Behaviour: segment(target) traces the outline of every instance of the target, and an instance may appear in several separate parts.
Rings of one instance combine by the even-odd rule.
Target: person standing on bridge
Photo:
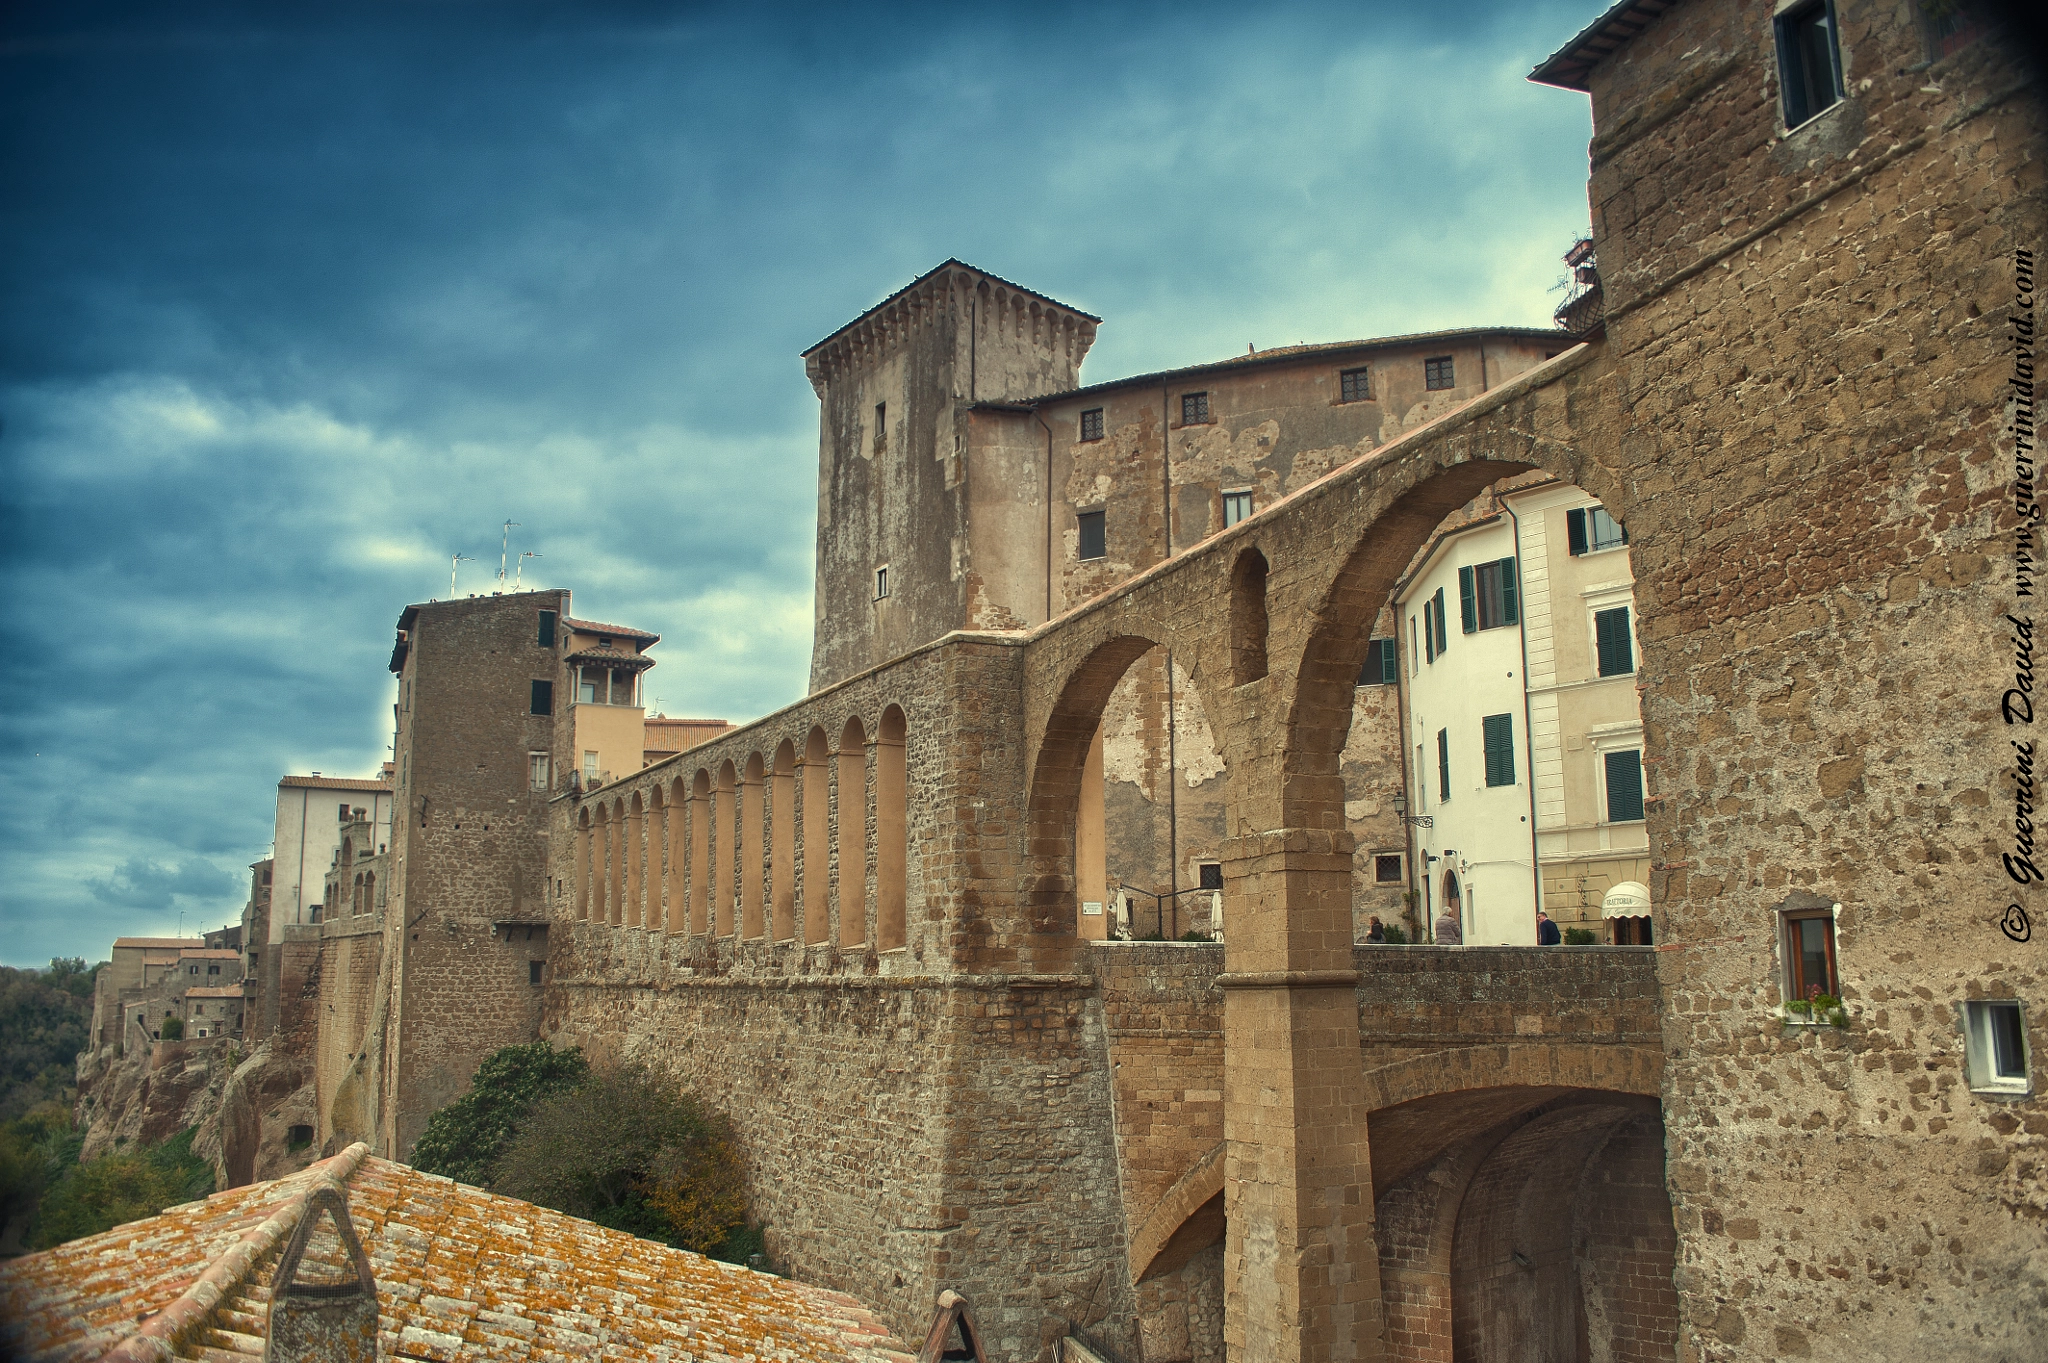
[[[1435,942],[1439,945],[1462,945],[1462,928],[1457,914],[1447,905],[1444,911],[1435,921],[1434,930]]]
[[[1556,924],[1549,919],[1544,911],[1540,909],[1536,911],[1537,933],[1537,945],[1542,946],[1555,946],[1561,943],[1560,931]]]

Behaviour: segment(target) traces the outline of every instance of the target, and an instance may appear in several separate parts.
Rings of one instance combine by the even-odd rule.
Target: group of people
[[[1434,942],[1438,945],[1462,945],[1462,927],[1458,914],[1448,908],[1435,920]],[[1560,946],[1562,939],[1558,926],[1550,920],[1545,912],[1539,909],[1536,913],[1538,946]],[[1370,917],[1365,942],[1383,944],[1387,941],[1385,929],[1380,918],[1376,915]]]

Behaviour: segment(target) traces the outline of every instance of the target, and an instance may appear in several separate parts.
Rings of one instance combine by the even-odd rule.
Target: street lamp
[[[1407,811],[1407,802],[1404,793],[1396,793],[1392,798],[1392,807],[1397,817],[1405,824],[1420,828],[1433,828],[1433,816],[1408,816]]]

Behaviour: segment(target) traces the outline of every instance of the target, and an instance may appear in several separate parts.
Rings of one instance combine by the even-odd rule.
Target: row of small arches
[[[859,716],[847,720],[834,746],[821,726],[812,729],[800,754],[787,738],[773,752],[656,778],[645,789],[592,801],[578,813],[572,893],[576,919],[680,934],[889,949],[906,945],[908,849],[906,722],[900,706],[885,709],[872,737]],[[872,894],[870,890],[870,813],[872,817]]]

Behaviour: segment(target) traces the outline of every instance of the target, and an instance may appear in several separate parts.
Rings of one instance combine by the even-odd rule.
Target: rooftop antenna
[[[509,546],[509,530],[521,524],[507,520],[504,524],[503,533],[501,541],[501,562],[500,571],[497,577],[501,593],[507,574],[507,557]]]
[[[465,556],[458,553],[451,556],[451,584],[450,588],[451,600],[456,599],[456,577],[459,563],[463,561],[474,561],[473,556]]]
[[[542,556],[538,551],[524,551],[515,571],[515,592],[523,590],[523,561],[528,558],[537,558]]]

